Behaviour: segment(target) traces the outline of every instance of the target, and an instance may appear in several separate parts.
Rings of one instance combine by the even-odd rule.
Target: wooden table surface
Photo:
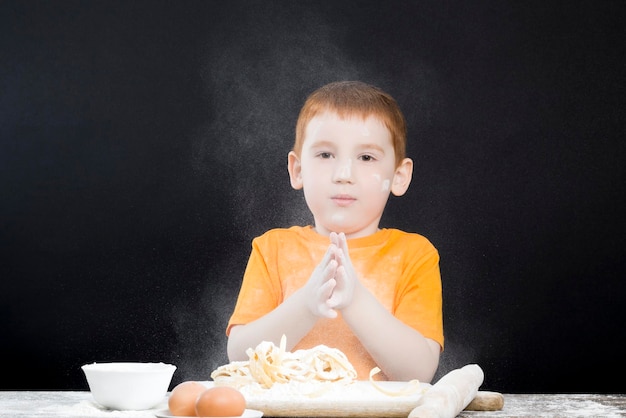
[[[510,418],[543,417],[626,417],[626,394],[612,395],[588,394],[504,394],[504,408],[499,411],[484,412],[480,411],[464,411],[458,416],[464,418]],[[168,408],[166,401],[152,410],[135,412],[131,411],[110,411],[99,408],[94,402],[90,392],[86,391],[0,391],[0,417],[30,417],[34,418],[45,417],[49,418],[64,417],[126,417],[130,418],[149,417],[154,417],[157,410]]]

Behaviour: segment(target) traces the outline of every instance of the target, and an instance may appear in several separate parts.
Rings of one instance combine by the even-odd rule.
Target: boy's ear
[[[292,150],[288,155],[288,168],[290,179],[291,186],[296,190],[302,189],[303,183],[301,173],[301,163],[299,157]]]
[[[392,184],[391,189],[392,194],[396,196],[403,196],[408,189],[412,178],[413,166],[413,161],[409,158],[405,158],[396,169],[394,175]]]

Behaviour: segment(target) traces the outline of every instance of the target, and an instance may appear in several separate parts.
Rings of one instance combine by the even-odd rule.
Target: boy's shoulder
[[[415,232],[411,232],[403,230],[392,228],[385,228],[384,231],[388,231],[391,237],[396,239],[411,240],[416,240],[420,241],[424,240],[429,241],[425,236]]]
[[[390,228],[388,229],[384,229],[386,236],[385,240],[388,246],[396,248],[402,248],[406,251],[431,252],[437,252],[436,248],[430,240],[423,235],[413,232],[409,232],[397,229]]]
[[[257,238],[278,237],[293,235],[301,235],[306,229],[311,227],[295,226],[284,228],[275,228],[268,230]]]
[[[256,248],[261,251],[277,251],[281,252],[286,251],[290,252],[295,251],[299,251],[305,248],[327,247],[330,242],[328,238],[317,234],[311,227],[295,226],[285,228],[276,228],[268,230],[261,235],[254,238],[252,244]]]
[[[257,242],[288,241],[306,237],[311,235],[311,227],[296,226],[292,226],[287,228],[275,228],[268,230],[261,235],[253,239]]]

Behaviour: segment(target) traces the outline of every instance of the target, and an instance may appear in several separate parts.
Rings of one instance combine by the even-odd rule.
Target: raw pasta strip
[[[369,378],[370,382],[377,390],[389,396],[401,396],[410,395],[416,393],[421,389],[419,380],[415,379],[407,382],[406,386],[399,390],[395,391],[386,389],[374,380],[373,381],[373,376],[382,371],[379,367],[375,367],[370,371]]]

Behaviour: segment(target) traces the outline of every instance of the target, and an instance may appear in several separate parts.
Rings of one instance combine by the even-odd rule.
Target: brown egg
[[[175,387],[172,390],[168,400],[168,407],[172,415],[177,416],[196,416],[195,409],[196,401],[201,393],[207,390],[207,387],[198,382],[192,381],[186,381],[179,384]]]
[[[225,386],[218,386],[206,390],[199,395],[196,401],[195,413],[199,417],[239,417],[244,413],[246,406],[246,401],[241,392],[233,388]]]

